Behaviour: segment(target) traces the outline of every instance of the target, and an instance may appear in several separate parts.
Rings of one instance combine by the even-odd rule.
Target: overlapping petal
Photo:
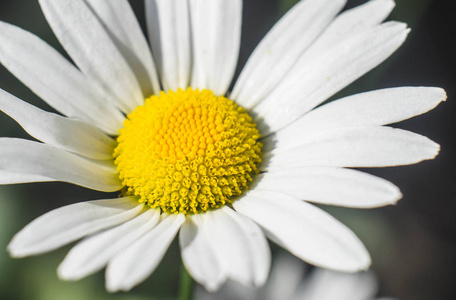
[[[150,230],[157,224],[160,218],[160,212],[154,209],[145,208],[143,213],[131,220],[114,228],[95,235],[78,243],[75,247],[73,247],[59,267],[58,270],[59,277],[65,280],[78,280],[99,270],[105,266],[111,258],[129,246],[133,242]]]
[[[3,65],[35,93],[50,105],[65,115],[86,121],[94,124],[110,134],[117,134],[123,120],[122,114],[110,103],[108,98],[101,92],[76,68],[54,49],[36,36],[15,26],[0,21],[0,60]]]
[[[333,299],[348,300],[353,300],[380,299],[374,297],[378,289],[378,283],[373,273],[369,272],[362,272],[355,274],[349,274],[320,269],[316,269],[309,277],[306,285],[297,290],[296,294],[297,294],[303,297],[302,299],[318,300],[329,300]],[[380,298],[386,300],[391,298]]]
[[[46,18],[53,31],[67,52],[86,77],[95,83],[107,93],[109,100],[125,113],[129,113],[144,102],[144,97],[135,75],[124,57],[110,37],[97,17],[90,8],[87,3],[83,1],[65,0],[56,1],[52,0],[40,0],[39,2]]]
[[[0,170],[5,173],[0,174],[7,176],[11,173],[31,175],[48,178],[58,181],[68,182],[96,190],[110,192],[118,190],[122,188],[120,181],[116,173],[113,162],[109,160],[110,168],[105,163],[104,167],[76,155],[48,145],[23,139],[11,138],[0,138]],[[20,176],[17,176],[20,182],[24,182]],[[0,182],[5,181],[0,178]]]
[[[0,89],[0,110],[7,114],[18,122],[30,135],[43,142],[49,145],[95,159],[112,159],[112,154],[115,144],[114,140],[109,137],[96,127],[84,122],[67,118],[41,110],[27,103]]]
[[[271,240],[305,261],[317,266],[347,272],[354,272],[368,268],[370,264],[370,258],[366,249],[353,232],[328,214],[313,205],[299,201],[289,196],[274,192],[263,192],[251,190],[244,197],[233,203],[234,208],[240,213],[248,217],[260,225]]]
[[[11,184],[25,183],[38,182],[44,182],[55,181],[55,179],[40,175],[14,172],[1,170],[0,171],[0,184],[4,185]]]
[[[145,97],[158,93],[160,89],[159,81],[155,66],[148,44],[131,7],[127,0],[106,1],[102,0],[89,0],[86,1],[90,8],[94,11],[115,44],[133,71]]]
[[[15,235],[8,247],[10,254],[15,257],[21,257],[39,254],[53,250],[86,236],[102,230],[125,222],[133,218],[142,211],[143,205],[139,205],[134,199],[128,197],[123,198],[91,201],[68,205],[45,214],[36,219]]]
[[[190,83],[190,79],[192,63],[192,49],[189,5],[188,0],[152,0],[150,1],[145,1],[146,18],[151,47],[159,70],[163,87],[165,91],[172,90],[176,91],[177,88],[186,89]]]
[[[181,234],[182,257],[191,274],[206,286],[210,290],[216,290],[225,278],[230,278],[248,286],[260,286],[265,282],[270,267],[270,252],[265,238],[258,226],[248,219],[236,213],[229,208],[225,207],[217,210],[208,212],[201,216],[190,216],[190,222]],[[200,255],[192,256],[201,249],[205,250],[211,260],[207,261]],[[210,262],[216,265],[219,271],[215,273],[208,264]]]
[[[330,49],[313,57],[306,57],[298,62],[283,81],[262,101],[252,109],[258,116],[257,121],[263,122],[262,134],[266,135],[282,128],[291,123],[369,71],[385,60],[404,42],[409,31],[404,23],[392,22],[387,22],[362,32]]]
[[[442,101],[446,100],[446,94],[443,89],[431,87],[398,87],[378,90],[352,95],[326,104],[311,111],[295,122],[271,136],[270,140],[275,140],[281,144],[285,144],[289,147],[299,144],[299,136],[302,136],[326,129],[344,126],[373,125],[385,125],[399,122],[424,113],[434,108]]]
[[[186,221],[183,225],[180,232],[179,239],[181,250],[181,255],[186,268],[193,278],[202,285],[209,291],[216,291],[227,280],[227,274],[222,263],[217,255],[214,251],[205,230],[205,219],[203,215],[197,214],[192,216],[188,216]]]
[[[232,97],[241,105],[246,108],[250,108],[261,100],[270,93],[273,88],[286,77],[288,72],[298,60],[303,53],[330,23],[338,12],[342,9],[347,0],[306,0],[299,2],[283,17],[274,26],[263,39],[249,58],[238,79],[233,89]],[[300,39],[295,37],[300,35]]]
[[[338,128],[332,128],[320,131],[300,137],[296,143],[289,146],[285,143],[278,145],[271,153],[270,157],[266,159],[269,163],[264,167],[268,170],[278,169],[288,166],[328,166],[351,167],[383,167],[414,164],[424,160],[433,159],[439,152],[440,146],[426,137],[404,130],[381,126],[345,126]]]
[[[278,192],[292,196],[299,199],[322,204],[359,208],[370,208],[393,204],[397,202],[402,196],[398,188],[393,184],[385,180],[366,173],[354,170],[334,167],[294,167],[288,168],[283,168],[265,173],[261,177],[255,187],[257,190]]]
[[[127,291],[141,282],[149,276],[155,269],[163,257],[165,253],[181,226],[185,220],[185,216],[182,214],[172,215],[162,214],[160,223],[149,231],[123,251],[110,260],[106,272],[106,286],[107,290],[113,292],[122,290]]]
[[[362,32],[370,29],[375,26],[380,24],[388,17],[395,5],[394,1],[390,0],[371,0],[361,5],[345,11],[336,17],[322,34],[318,38],[304,54],[300,59],[301,64],[322,53],[338,45],[342,42]]]
[[[190,5],[192,36],[193,55],[192,76],[190,85],[194,88],[205,89],[209,89],[213,91],[215,95],[224,95],[231,83],[235,70],[239,53],[241,33],[242,9],[242,0],[236,0],[226,1],[224,0],[190,0]]]

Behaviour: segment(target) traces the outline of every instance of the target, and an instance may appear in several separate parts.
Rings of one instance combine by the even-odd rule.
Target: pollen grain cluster
[[[153,96],[145,100],[145,104],[136,108],[126,119],[117,139],[118,144],[114,152],[115,163],[124,187],[123,194],[139,196],[139,202],[144,202],[151,207],[170,213],[199,213],[218,208],[233,201],[233,197],[242,194],[252,180],[252,175],[258,173],[258,165],[261,161],[261,145],[258,141],[260,136],[252,119],[243,108],[225,97],[218,97],[208,90],[194,90],[190,89],[166,92],[161,92],[159,96]]]

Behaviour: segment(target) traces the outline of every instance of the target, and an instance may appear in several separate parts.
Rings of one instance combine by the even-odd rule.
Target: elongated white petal
[[[96,159],[112,159],[112,155],[115,144],[115,141],[106,135],[99,129],[87,123],[80,121],[59,116],[55,114],[43,111],[23,101],[0,89],[0,110],[7,114],[17,121],[29,134],[37,139],[50,145],[88,157]]]
[[[442,101],[446,100],[446,95],[444,89],[429,87],[401,87],[378,90],[353,95],[331,102],[311,111],[289,126],[277,132],[275,138],[283,144],[293,145],[298,138],[297,137],[312,133],[324,129],[344,126],[361,125],[384,125],[399,122],[424,113],[434,108]]]
[[[237,214],[227,206],[220,209],[205,213],[203,217],[207,219],[205,223],[205,228],[208,239],[206,242],[211,243],[214,250],[230,278],[247,286],[261,286],[266,280],[270,266],[270,255],[269,248],[263,234],[258,226],[246,218]]]
[[[340,43],[356,34],[369,29],[374,26],[379,24],[384,21],[391,12],[395,5],[394,1],[390,0],[371,0],[362,5],[346,11],[340,14],[328,27],[305,53],[301,60],[307,60],[316,55],[318,55],[334,47]]]
[[[370,264],[370,258],[368,252],[360,241],[348,228],[320,209],[308,203],[299,201],[289,196],[272,192],[265,192],[249,191],[247,195],[233,203],[234,209],[261,225],[269,238],[303,260],[317,266],[340,271],[354,272],[368,268]]]
[[[111,292],[122,290],[127,291],[144,280],[155,270],[178,231],[185,220],[184,214],[170,215],[164,214],[159,224],[132,244],[132,245],[117,255],[110,261],[106,270],[106,289]]]
[[[165,91],[171,89],[175,91],[179,88],[186,89],[190,83],[191,64],[192,60],[190,25],[190,16],[188,0],[145,0],[146,18],[151,45],[161,77],[163,86]]]
[[[154,209],[145,208],[145,212],[133,219],[119,226],[95,235],[78,243],[75,247],[73,247],[59,267],[58,272],[60,278],[66,280],[78,280],[101,269],[107,264],[110,259],[122,250],[126,248],[137,239],[150,230],[158,223],[160,216],[160,212]]]
[[[7,172],[18,173],[41,176],[54,179],[56,181],[68,182],[89,188],[102,191],[110,192],[118,190],[122,187],[116,173],[113,162],[111,169],[101,167],[94,163],[84,159],[76,155],[48,145],[27,140],[12,138],[0,138],[0,170]]]
[[[279,129],[294,121],[307,112],[382,62],[394,52],[404,41],[408,32],[405,24],[394,22],[388,22],[361,33],[312,59],[297,63],[289,74],[273,92],[252,110],[266,122],[262,134],[266,135]]]
[[[305,264],[294,256],[284,252],[280,252],[274,259],[270,275],[268,281],[263,290],[264,299],[267,300],[284,299],[295,300],[293,297],[298,289],[302,285],[305,272]]]
[[[247,286],[260,286],[266,281],[270,265],[270,250],[264,235],[258,226],[243,216],[236,213],[227,207],[213,211],[209,211],[202,215],[189,216],[181,231],[180,238],[180,243],[182,251],[182,257],[189,273],[209,291],[216,291],[225,280],[230,278]]]
[[[306,281],[297,294],[303,297],[302,299],[317,300],[331,300],[335,299],[346,300],[355,300],[378,299],[380,298],[375,298],[378,288],[378,283],[373,273],[369,272],[361,272],[354,274],[350,274],[321,269],[315,269],[315,270]]]
[[[263,39],[252,54],[236,83],[231,97],[244,107],[250,108],[271,92],[272,89],[281,81],[303,53],[326,27],[345,4],[345,0],[306,0],[298,2],[279,22],[278,21]]]
[[[213,248],[212,243],[208,242],[209,238],[205,229],[205,221],[208,219],[199,213],[194,215],[188,216],[180,231],[179,238],[182,259],[185,266],[190,275],[199,283],[205,287],[208,291],[213,292],[217,291],[226,280],[228,275],[221,262],[218,255]]]
[[[138,205],[137,201],[129,197],[123,198],[91,201],[69,205],[54,210],[39,217],[29,224],[22,230],[14,236],[11,242],[8,246],[8,250],[13,257],[22,257],[30,255],[36,255],[53,250],[86,236],[110,227],[118,225],[131,219],[137,215],[142,209],[143,205]]]
[[[144,96],[147,97],[154,93],[158,93],[160,89],[158,78],[150,50],[146,40],[134,13],[130,5],[127,0],[106,1],[104,0],[87,0],[88,5],[92,8],[101,21],[117,47],[120,51],[132,70],[135,74]]]
[[[191,20],[193,44],[193,68],[191,84],[192,88],[208,89],[212,90],[216,96],[225,94],[232,80],[238,59],[240,43],[242,14],[242,0],[190,0]]]
[[[267,170],[278,169],[287,166],[329,166],[352,167],[382,167],[413,164],[424,160],[433,159],[438,153],[440,148],[438,144],[423,136],[404,130],[381,126],[348,126],[339,128],[333,128],[317,132],[312,135],[305,136],[292,148],[288,148],[287,142],[281,145],[279,141],[267,166]]]
[[[361,208],[369,208],[382,206],[396,203],[402,196],[398,188],[393,184],[383,179],[355,170],[331,167],[294,167],[292,168],[269,172],[263,175],[261,179],[255,187],[255,189],[268,190],[284,193],[299,199],[322,204]]]
[[[108,99],[95,89],[89,80],[59,53],[36,36],[15,26],[0,21],[0,60],[3,65],[35,93],[50,105],[65,115],[86,121],[94,124],[109,134],[117,134],[122,124],[124,117],[114,106],[109,104]]]
[[[195,287],[195,291],[192,299],[205,300],[236,300],[255,299],[259,299],[263,300],[264,298],[259,297],[258,288],[250,287],[245,286],[233,281],[228,280],[221,288],[214,292],[211,292],[199,286]]]
[[[10,172],[2,170],[0,170],[0,183],[1,185],[5,185],[23,183],[38,182],[42,182],[55,181],[55,179],[44,176],[22,173]]]
[[[204,242],[210,244],[208,248],[212,249],[219,263],[226,273],[228,277],[247,286],[259,286],[265,283],[269,270],[271,257],[270,256],[269,247],[263,234],[258,226],[246,218],[237,214],[231,208],[225,207],[214,211],[207,212],[201,217],[205,219],[201,229],[205,238]],[[207,282],[211,279],[205,278],[202,282]],[[198,265],[194,261],[193,265],[194,269]],[[187,260],[196,259],[186,256]]]
[[[142,92],[133,72],[119,50],[109,36],[96,16],[87,4],[87,3],[81,0],[40,0],[39,2],[46,18],[52,29],[64,48],[84,74],[89,78],[94,81],[110,95],[109,99],[113,101],[123,112],[128,113],[132,111],[137,106],[142,104],[144,100]]]

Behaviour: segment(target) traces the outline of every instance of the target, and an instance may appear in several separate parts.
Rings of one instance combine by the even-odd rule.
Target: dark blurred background
[[[401,299],[456,299],[456,191],[455,150],[456,106],[456,24],[453,19],[456,11],[451,0],[397,0],[396,7],[389,19],[406,22],[412,30],[405,44],[388,60],[341,92],[340,96],[374,89],[399,86],[436,86],[446,88],[448,100],[429,113],[394,125],[429,137],[441,145],[441,151],[437,159],[411,166],[381,169],[369,169],[368,171],[391,181],[400,187],[405,197],[395,206],[369,210],[326,208],[335,216],[350,227],[363,241],[371,253],[373,260],[373,268],[378,275],[380,283],[379,295],[395,297]],[[75,283],[62,282],[57,278],[55,270],[70,246],[42,256],[19,259],[11,259],[6,251],[6,246],[14,234],[35,218],[52,209],[75,202],[105,198],[109,196],[72,185],[60,183],[36,183],[0,187],[0,299],[130,299],[174,299],[178,283],[180,258],[178,248],[175,242],[156,272],[142,284],[129,293],[109,294],[105,292],[103,271]],[[239,71],[258,42],[284,12],[294,4],[297,0],[244,0],[243,32]],[[0,20],[14,24],[35,33],[63,53],[62,49],[47,24],[36,1],[26,0],[1,0],[0,5]],[[25,87],[0,65],[0,87],[22,99],[49,111],[54,111]],[[28,137],[17,124],[0,112],[0,137]],[[144,27],[143,4],[141,0],[130,0],[140,21]],[[347,9],[356,6],[366,1],[348,0]]]

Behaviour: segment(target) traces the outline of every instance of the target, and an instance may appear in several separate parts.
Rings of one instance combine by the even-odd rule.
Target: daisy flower
[[[276,257],[272,266],[270,275],[266,285],[259,289],[244,286],[230,280],[216,293],[209,293],[204,290],[200,286],[195,290],[194,299],[203,300],[209,300],[213,299],[222,300],[273,300],[277,299],[290,300],[371,300],[375,299],[380,300],[393,300],[393,298],[377,298],[375,297],[378,292],[378,282],[376,276],[372,271],[355,273],[356,274],[343,273],[317,268],[306,274],[305,269],[305,265],[296,258],[289,255],[285,255],[281,254]]]
[[[37,141],[13,138],[0,138],[0,184],[12,184],[29,182],[62,181],[105,192],[119,191],[119,198],[83,202],[56,209],[34,220],[14,237],[7,249],[14,258],[44,253],[81,239],[70,251],[58,269],[58,276],[65,280],[77,280],[106,267],[106,288],[110,291],[129,290],[147,278],[156,268],[173,239],[178,235],[183,263],[192,277],[212,292],[229,278],[246,285],[261,286],[266,280],[270,266],[270,251],[266,237],[305,261],[317,266],[345,272],[355,272],[370,267],[370,256],[360,240],[346,227],[312,203],[360,208],[371,208],[395,203],[401,196],[399,189],[390,182],[347,167],[381,167],[411,164],[436,157],[440,147],[425,137],[406,131],[383,126],[421,114],[433,108],[446,97],[444,90],[428,87],[401,87],[361,93],[322,105],[327,99],[386,59],[403,43],[409,30],[402,22],[383,22],[395,4],[389,0],[375,0],[341,13],[345,0],[303,0],[296,4],[268,33],[253,52],[233,87],[229,91],[237,63],[240,44],[242,0],[146,0],[145,5],[150,48],[127,0],[39,0],[43,13],[73,64],[36,36],[13,25],[0,22],[0,62],[15,76],[62,115],[42,111],[4,91],[0,91],[0,109],[13,118]]]

